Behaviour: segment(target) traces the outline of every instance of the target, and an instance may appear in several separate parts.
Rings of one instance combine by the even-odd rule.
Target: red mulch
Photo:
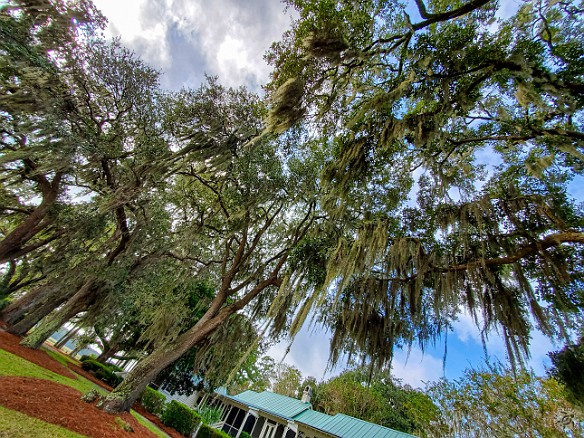
[[[164,431],[173,438],[185,438],[174,429],[170,428],[162,423],[159,417],[153,414],[146,411],[142,405],[137,402],[132,406],[134,410],[154,424],[159,428]],[[105,389],[109,391],[114,390],[104,382],[98,379],[90,373],[84,370],[79,366],[69,363],[68,367],[76,373],[81,375],[87,379],[91,381]]]
[[[128,413],[117,415],[132,426],[134,432],[125,432],[115,422],[115,416],[98,409],[92,404],[84,402],[80,399],[81,393],[73,388],[47,380],[31,378],[10,376],[0,376],[0,405],[66,428],[89,437],[130,437],[135,438],[156,436],[139,424],[135,418]],[[0,348],[10,352],[45,368],[67,377],[77,378],[71,370],[111,392],[111,387],[76,365],[69,363],[70,370],[54,359],[44,351],[30,349],[19,345],[19,337],[0,330]],[[137,402],[132,408],[173,438],[185,438],[179,433],[173,429],[163,425],[159,418],[148,412]]]
[[[48,355],[45,351],[26,348],[19,345],[21,338],[8,332],[0,331],[0,348],[23,358],[40,366],[63,376],[76,379],[76,376],[66,367]]]
[[[115,421],[116,416],[107,413],[80,399],[82,393],[72,388],[49,380],[8,376],[0,378],[0,386],[2,390],[0,394],[0,405],[53,424],[59,425],[83,435],[94,438],[119,438],[156,437],[127,412],[117,415],[133,428],[135,432],[126,432]]]

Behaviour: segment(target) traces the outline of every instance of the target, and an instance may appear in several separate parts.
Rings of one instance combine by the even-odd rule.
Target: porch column
[[[222,418],[226,407],[226,404],[221,400],[219,403],[218,407],[220,412],[220,418]]]
[[[235,438],[239,438],[248,418],[250,414],[250,413],[249,409],[246,413],[244,418],[240,426]]]
[[[228,417],[230,412],[231,412],[233,405],[228,405],[227,409],[224,409],[223,414],[222,421],[226,421]]]

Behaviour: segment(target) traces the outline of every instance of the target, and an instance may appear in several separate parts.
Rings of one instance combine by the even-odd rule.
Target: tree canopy
[[[567,192],[569,183],[584,172],[582,122],[584,56],[582,3],[525,1],[511,18],[499,18],[497,1],[416,1],[406,5],[395,1],[287,0],[300,17],[266,56],[274,68],[266,99],[243,88],[226,88],[211,76],[196,89],[161,90],[157,72],[117,40],[105,41],[99,35],[105,20],[89,1],[20,1],[0,7],[0,245],[2,317],[14,334],[27,334],[22,344],[35,348],[72,317],[92,326],[104,347],[141,356],[140,363],[103,404],[110,411],[127,410],[148,382],[178,359],[195,353],[198,368],[221,381],[227,374],[229,349],[258,345],[259,332],[273,338],[297,332],[311,313],[332,331],[332,363],[345,352],[362,356],[377,370],[390,364],[394,348],[428,343],[448,331],[459,313],[468,310],[485,334],[497,329],[505,339],[509,359],[514,366],[528,355],[530,335],[534,327],[551,337],[566,337],[582,316],[583,211]]]
[[[584,437],[584,430],[581,414],[566,400],[564,389],[556,380],[536,377],[532,372],[524,370],[514,374],[510,369],[499,365],[494,365],[481,369],[470,369],[459,379],[452,381],[442,380],[432,384],[427,389],[428,393],[440,408],[441,418],[435,425],[435,433],[440,436],[482,437],[499,436],[503,437],[522,436],[535,437],[558,436]]]
[[[361,2],[289,0],[301,17],[266,56],[275,67],[270,86],[276,116],[284,120],[278,101],[284,92],[294,94],[295,103],[285,115],[307,147],[325,156],[320,177],[324,188],[322,208],[335,224],[302,255],[322,268],[323,284],[312,283],[316,292],[306,306],[321,308],[321,320],[333,330],[333,362],[343,350],[366,355],[379,366],[390,361],[393,347],[417,342],[422,346],[447,330],[460,311],[470,311],[485,333],[497,328],[505,338],[509,358],[514,363],[526,356],[533,324],[549,336],[561,335],[580,314],[582,235],[582,211],[567,192],[567,184],[582,171],[582,55],[582,14],[577,2],[524,2],[512,18],[497,18],[498,3],[486,0],[464,2],[418,1],[408,5],[390,1]]]
[[[413,433],[417,436],[431,436],[430,430],[440,417],[438,409],[424,392],[413,389],[389,377],[388,373],[376,372],[373,375],[363,367],[351,370],[345,371],[338,376],[321,383],[316,387],[313,404],[315,409],[331,415],[342,413],[348,415],[408,433]]]

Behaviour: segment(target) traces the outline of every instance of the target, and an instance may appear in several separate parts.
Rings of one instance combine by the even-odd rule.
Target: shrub
[[[213,407],[205,405],[197,410],[198,414],[201,416],[203,423],[211,425],[219,421],[221,417],[221,409],[217,407]]]
[[[83,360],[81,365],[84,370],[88,371],[96,377],[109,385],[113,387],[117,386],[118,384],[122,382],[123,378],[115,374],[113,370],[110,366],[102,364],[94,359],[89,358],[84,361]]]
[[[160,421],[164,424],[175,429],[184,436],[189,436],[201,421],[201,417],[194,411],[189,408],[185,405],[174,400],[167,404]]]
[[[91,358],[86,358],[84,361],[82,357],[82,366],[81,364],[82,369],[86,370],[87,371],[94,372],[104,367],[102,364]]]
[[[197,438],[232,438],[228,434],[220,430],[212,428],[208,425],[202,425],[198,431]],[[245,436],[246,432],[241,433],[240,438]],[[251,435],[247,434],[248,438]]]
[[[123,377],[119,376],[114,373],[112,373],[108,375],[106,382],[107,383],[112,387],[114,388],[116,387],[124,380]]]
[[[242,431],[241,435],[240,433],[240,438],[252,438],[252,436],[248,433],[244,431]]]
[[[113,364],[109,363],[105,363],[104,366],[105,366],[113,372],[122,372],[123,370],[123,369]]]
[[[166,403],[166,399],[164,395],[150,387],[147,387],[144,391],[140,397],[140,402],[146,411],[158,416],[162,416]]]

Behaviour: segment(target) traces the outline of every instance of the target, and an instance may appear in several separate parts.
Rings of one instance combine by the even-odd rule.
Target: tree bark
[[[247,237],[245,233],[240,242],[230,269],[224,271],[221,287],[205,314],[201,318],[192,328],[177,337],[175,341],[154,350],[151,355],[140,361],[134,369],[126,376],[125,380],[108,395],[100,407],[109,413],[116,413],[128,411],[149,383],[164,369],[171,364],[196,345],[206,340],[232,315],[246,306],[264,290],[269,286],[281,286],[281,280],[278,276],[279,272],[287,260],[288,252],[282,254],[268,277],[258,283],[240,299],[227,304],[229,298],[236,291],[241,289],[241,285],[231,290],[231,283],[246,258],[245,251]],[[228,243],[227,248],[228,253],[230,247]]]
[[[50,295],[56,292],[55,287],[44,285],[36,287],[28,292],[18,299],[12,302],[0,312],[0,319],[8,325],[14,325],[22,316],[33,308],[37,306]]]
[[[38,349],[43,343],[47,339],[64,324],[79,313],[89,307],[95,300],[99,289],[93,280],[88,280],[68,301],[62,308],[57,310],[43,319],[37,328],[28,335],[21,341],[21,345],[29,348]]]
[[[51,208],[57,199],[60,191],[60,184],[63,177],[63,172],[57,172],[51,183],[42,175],[36,175],[35,178],[43,193],[43,198],[41,204],[33,210],[31,214],[27,217],[3,239],[0,242],[0,263],[4,263],[14,257],[21,256],[28,252],[23,246],[51,223],[46,220],[49,214]],[[37,247],[36,245],[31,245],[31,251]],[[29,167],[34,166],[30,163]]]
[[[212,318],[208,315],[203,316],[190,330],[182,334],[172,343],[156,349],[147,357],[141,361],[126,377],[123,382],[108,395],[101,408],[110,413],[117,413],[129,410],[149,383],[164,369],[178,359],[190,349],[206,339],[236,311],[230,310],[221,312]]]
[[[79,332],[80,328],[81,327],[75,327],[72,329],[58,341],[55,345],[56,348],[60,348],[62,347],[75,336]]]
[[[119,350],[119,344],[117,343],[112,343],[108,345],[96,359],[98,362],[103,363],[105,364],[108,359],[109,359],[116,354]]]
[[[56,290],[48,296],[42,304],[26,315],[23,319],[9,327],[8,332],[19,336],[23,336],[45,317],[70,298],[74,294],[76,289],[74,288],[64,294],[58,294]]]

